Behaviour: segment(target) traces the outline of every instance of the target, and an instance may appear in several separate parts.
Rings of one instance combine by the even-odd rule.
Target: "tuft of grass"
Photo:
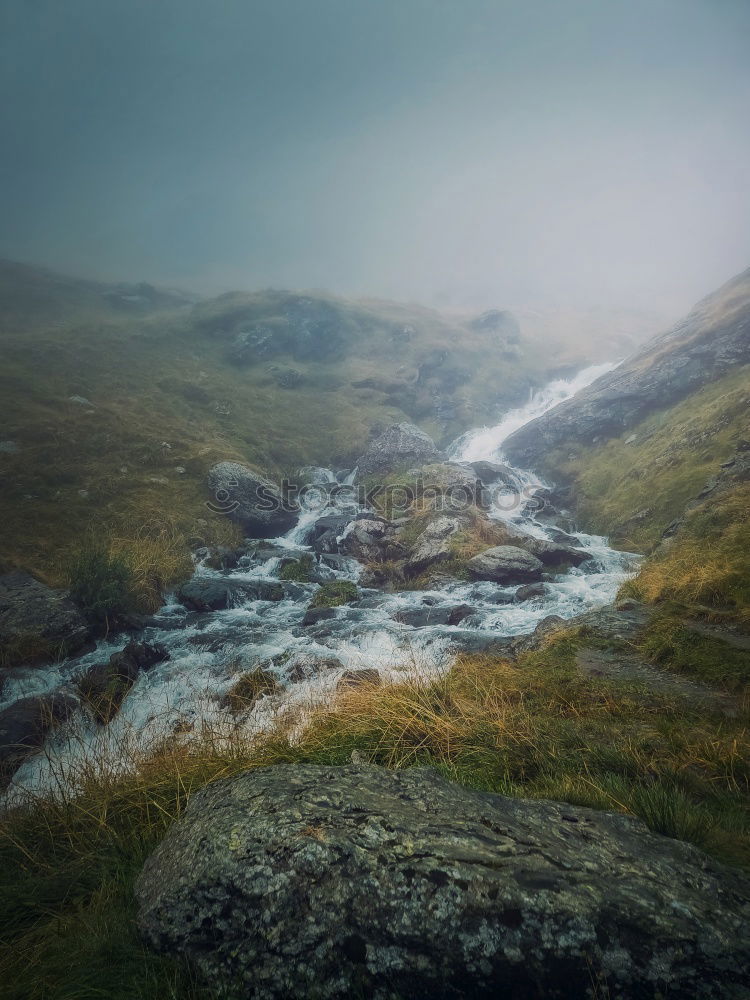
[[[332,581],[322,585],[315,594],[309,606],[311,609],[320,608],[334,608],[349,603],[358,599],[358,590],[355,584],[348,581]]]
[[[75,554],[69,569],[70,595],[90,620],[100,625],[119,618],[135,608],[135,598],[133,580],[130,568],[123,558],[113,554],[110,549],[90,537]]]
[[[636,578],[627,584],[627,594],[652,603],[668,601],[705,605],[717,610],[733,611],[734,616],[750,625],[750,617],[747,610],[750,605],[750,484],[744,483],[704,503],[689,513],[683,526],[677,536],[645,562]]]

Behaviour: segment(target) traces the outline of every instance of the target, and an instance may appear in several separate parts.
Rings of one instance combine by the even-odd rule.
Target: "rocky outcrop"
[[[7,663],[37,659],[48,659],[55,655],[71,653],[82,647],[90,637],[91,629],[81,612],[64,591],[51,589],[24,572],[16,571],[0,576],[0,652]]]
[[[533,582],[542,579],[543,563],[535,556],[525,550],[513,545],[503,545],[488,549],[469,560],[467,567],[470,574],[474,579],[494,581],[500,583],[512,583]]]
[[[674,404],[702,386],[719,378],[735,367],[750,362],[750,272],[749,268],[697,305],[693,311],[670,331],[652,340],[634,355],[574,397],[516,431],[504,442],[503,451],[517,465],[528,468],[541,465],[545,455],[558,447],[575,443],[586,445],[618,435],[644,418],[648,413]]]
[[[282,496],[280,489],[265,477],[236,462],[220,462],[212,467],[208,475],[208,485],[213,497],[210,505],[216,512],[225,514],[238,524],[248,537],[269,538],[283,534],[297,522],[297,511],[289,499]]]
[[[429,464],[420,468],[417,476],[418,488],[417,500],[422,509],[428,509],[440,511],[464,510],[472,506],[483,505],[484,497],[481,481],[470,465],[446,462]]]
[[[405,572],[409,575],[416,576],[433,566],[453,558],[452,540],[462,527],[462,522],[456,517],[440,516],[429,523],[423,532],[419,535],[410,551],[404,567]]]
[[[370,519],[360,519],[350,523],[339,544],[339,552],[352,556],[365,562],[381,562],[401,559],[405,554],[405,550],[398,540],[398,532],[396,526],[386,520],[374,518]]]
[[[365,452],[357,462],[358,476],[360,480],[372,475],[380,474],[412,466],[420,466],[439,459],[440,454],[433,440],[424,432],[414,424],[403,422],[389,427],[371,442]]]
[[[682,1000],[745,1000],[750,956],[750,879],[717,864],[692,846],[652,834],[637,818],[553,802],[511,799],[454,785],[427,768],[393,772],[369,766],[330,767],[298,764],[268,768],[213,783],[192,796],[189,805],[148,860],[136,884],[140,929],[150,945],[162,952],[189,957],[229,997],[253,996],[258,1000],[366,997],[465,998],[515,997],[578,1000],[603,996]]]

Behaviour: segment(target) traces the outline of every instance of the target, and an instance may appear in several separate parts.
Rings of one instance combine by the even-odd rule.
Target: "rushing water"
[[[22,795],[25,790],[49,791],[74,784],[82,764],[114,770],[166,739],[186,739],[206,726],[215,732],[233,727],[248,735],[270,729],[281,717],[298,726],[310,708],[330,701],[344,670],[377,667],[386,682],[400,677],[436,675],[448,668],[455,652],[474,636],[483,639],[531,632],[542,618],[552,614],[567,618],[612,600],[637,558],[608,548],[605,538],[575,532],[578,546],[591,551],[593,559],[547,582],[545,595],[520,603],[512,603],[513,587],[507,591],[492,582],[452,582],[436,590],[389,593],[366,589],[357,605],[339,609],[335,620],[313,628],[302,626],[305,608],[319,584],[285,583],[285,599],[274,602],[237,598],[235,608],[199,613],[185,609],[172,594],[144,631],[143,639],[166,646],[171,658],[139,676],[116,717],[106,726],[94,725],[82,712],[50,737],[45,753],[29,759],[17,772],[9,796]],[[494,426],[463,434],[447,451],[452,461],[503,461],[502,444],[513,431],[582,389],[612,365],[590,366],[570,380],[556,380]],[[196,564],[197,578],[223,577],[239,584],[277,577],[283,554],[311,551],[307,544],[315,520],[328,513],[362,513],[352,496],[326,502],[326,483],[320,484],[324,507],[311,505],[288,535],[262,544],[273,551],[244,558],[238,568],[227,573]],[[69,687],[91,664],[100,663],[124,645],[122,635],[113,642],[102,642],[90,653],[55,665],[10,671],[1,693],[0,709],[23,696]],[[219,699],[256,662],[272,672],[280,684],[279,693],[263,697],[244,717],[232,721]],[[514,521],[538,537],[549,538],[550,527],[543,522],[499,495],[489,516]],[[470,604],[476,611],[457,626],[428,624],[431,613],[438,617],[441,605]],[[323,556],[317,568],[323,578],[357,580],[361,568],[353,558],[329,565]],[[396,615],[421,610],[428,621],[419,628],[397,622]],[[529,471],[514,470],[524,487],[545,485]],[[326,473],[330,485],[338,485],[333,473]]]

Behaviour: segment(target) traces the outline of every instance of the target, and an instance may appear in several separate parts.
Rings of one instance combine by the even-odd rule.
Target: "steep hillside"
[[[89,525],[124,551],[136,550],[159,582],[156,564],[172,564],[188,546],[223,538],[233,529],[205,508],[206,470],[219,459],[238,459],[274,475],[311,463],[347,466],[362,452],[371,434],[392,422],[414,420],[443,443],[473,425],[489,422],[554,374],[611,353],[612,341],[595,346],[590,338],[572,350],[538,320],[529,338],[510,312],[494,311],[466,320],[443,316],[429,309],[383,302],[352,302],[321,293],[232,293],[191,306],[188,297],[143,286],[100,285],[6,262],[0,268],[2,430],[0,436],[0,559],[6,566],[23,565],[57,582],[64,578],[66,562]],[[639,319],[627,337],[642,333]]]
[[[634,426],[649,414],[671,406],[750,360],[750,272],[749,268],[699,303],[688,316],[666,333],[654,339],[611,372],[603,376],[575,398],[523,428],[505,442],[506,454],[521,466],[555,469],[557,455],[613,437]]]
[[[656,613],[641,649],[661,665],[696,675],[702,680],[745,691],[750,680],[750,589],[750,494],[750,271],[746,271],[700,303],[686,319],[576,397],[521,429],[504,444],[511,458],[541,469],[554,480],[571,483],[581,526],[607,535],[620,548],[649,553],[637,577],[625,586],[625,593],[656,606]]]

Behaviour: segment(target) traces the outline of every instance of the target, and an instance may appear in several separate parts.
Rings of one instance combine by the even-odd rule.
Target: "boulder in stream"
[[[224,461],[213,466],[208,473],[208,486],[213,495],[212,507],[218,512],[226,514],[239,524],[248,537],[269,538],[285,534],[296,522],[298,512],[289,499],[284,497],[280,489],[266,477],[237,462]]]
[[[358,478],[362,479],[372,475],[379,474],[411,466],[420,466],[427,462],[439,460],[440,454],[433,440],[416,425],[406,422],[392,425],[372,441],[357,462]]]
[[[0,711],[0,786],[4,785],[25,758],[41,747],[48,733],[71,716],[79,706],[80,702],[72,693],[61,690],[44,695],[22,698]]]
[[[513,545],[502,545],[488,549],[469,560],[467,565],[470,575],[475,579],[495,581],[499,583],[518,582],[533,582],[541,579],[543,568],[542,562],[528,551]]]

